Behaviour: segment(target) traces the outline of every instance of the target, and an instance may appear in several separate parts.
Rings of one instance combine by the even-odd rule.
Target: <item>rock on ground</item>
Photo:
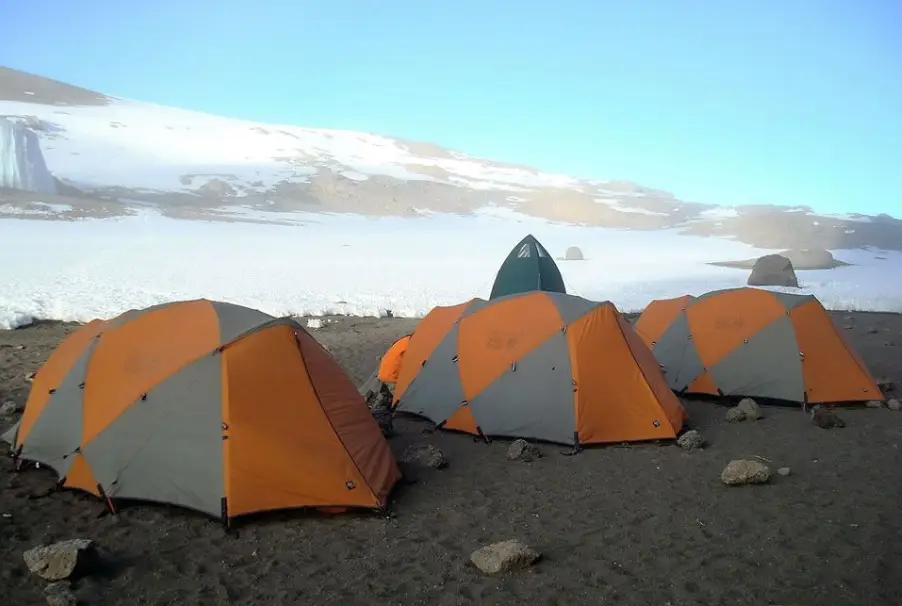
[[[533,564],[539,559],[541,554],[517,539],[512,539],[487,545],[473,552],[470,557],[472,563],[485,574],[495,574],[525,568]]]
[[[898,411],[902,410],[902,404],[899,400],[895,398],[891,398],[886,402],[887,408],[894,411]]]
[[[511,443],[507,453],[507,459],[513,461],[519,461],[530,462],[542,456],[540,449],[535,445],[523,439],[518,439]]]
[[[788,467],[782,467],[777,470],[778,474],[785,477],[785,476],[789,476],[791,473],[791,469]]]
[[[743,398],[736,407],[736,409],[741,410],[744,414],[746,420],[757,420],[762,418],[762,414],[759,406],[755,400],[751,398]]]
[[[819,427],[827,429],[832,428],[841,428],[845,427],[845,422],[833,411],[826,408],[816,407],[812,412],[812,422]]]
[[[724,469],[721,475],[722,482],[730,486],[735,486],[751,484],[763,484],[769,482],[772,474],[768,466],[759,461],[750,459],[731,460]]]
[[[441,469],[447,467],[448,462],[441,450],[431,445],[412,445],[403,452],[401,458],[403,462],[417,464],[436,469]]]
[[[0,416],[8,416],[12,415],[18,411],[17,405],[14,401],[10,400],[0,405]]]
[[[705,440],[697,430],[689,430],[684,433],[678,438],[677,443],[680,447],[687,450],[704,448]]]
[[[895,391],[895,383],[891,379],[885,378],[879,378],[877,382],[878,387],[884,394],[890,392]]]
[[[885,403],[879,400],[871,400],[866,403],[866,407],[871,408],[883,408]]]
[[[24,552],[23,557],[28,568],[31,572],[48,581],[59,581],[80,576],[87,573],[96,564],[97,558],[96,548],[90,539],[72,539],[48,545],[34,548]]]
[[[733,407],[728,410],[725,416],[726,421],[731,422],[740,422],[746,420],[746,416],[744,412],[737,407]]]
[[[49,606],[77,606],[77,597],[72,593],[69,581],[61,581],[49,584],[44,588],[46,600]]]
[[[393,398],[393,394],[385,384],[382,384],[378,392],[372,395],[369,403],[371,406],[371,412],[385,438],[392,438],[395,434],[393,423],[393,419],[394,415],[391,406]]]

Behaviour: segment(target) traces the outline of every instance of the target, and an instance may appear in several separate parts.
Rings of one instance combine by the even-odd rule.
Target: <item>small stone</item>
[[[812,411],[812,422],[819,427],[826,429],[833,428],[841,428],[845,427],[845,423],[836,413],[829,409],[816,406]]]
[[[871,400],[866,403],[866,407],[871,408],[883,408],[884,406],[884,402],[877,400]]]
[[[14,348],[19,351],[24,350],[26,346],[24,345],[18,345]]]
[[[441,450],[431,445],[413,445],[404,450],[401,458],[403,462],[417,464],[436,469],[442,469],[448,466],[448,462]]]
[[[28,382],[33,382],[34,379],[36,374],[35,372],[32,372],[25,375],[25,380]]]
[[[77,599],[71,590],[71,584],[67,581],[62,581],[48,584],[44,590],[47,603],[50,606],[77,606]]]
[[[736,409],[741,410],[744,414],[746,420],[757,420],[763,418],[759,406],[755,400],[751,398],[743,398],[736,407]]]
[[[902,404],[897,398],[892,398],[887,401],[886,405],[889,409],[894,411],[898,411],[902,410]]]
[[[15,401],[9,400],[0,405],[0,416],[8,416],[13,414],[17,411],[17,407]]]
[[[519,461],[530,462],[542,456],[540,449],[535,445],[523,439],[518,439],[511,443],[507,453],[507,459],[513,461]]]
[[[772,474],[768,466],[761,462],[756,460],[746,459],[748,460],[736,460],[730,461],[724,469],[721,475],[722,482],[730,486],[735,486],[751,484],[763,484],[769,482]]]
[[[91,567],[96,563],[97,553],[93,543],[90,539],[71,539],[53,544],[34,548],[24,552],[23,558],[29,570],[33,573],[48,581],[58,581],[79,576],[88,572]]]
[[[524,568],[534,564],[542,555],[518,539],[512,539],[491,544],[483,547],[473,552],[470,557],[470,561],[480,570],[486,574],[492,575]]]
[[[886,393],[890,392],[895,390],[895,383],[891,379],[885,378],[881,378],[877,380],[877,385],[881,392]]]
[[[726,421],[731,422],[740,422],[746,420],[746,415],[744,411],[736,407],[733,407],[728,410],[725,417]]]
[[[684,433],[678,438],[677,443],[681,448],[688,450],[704,448],[705,440],[697,430],[689,430]]]
[[[789,476],[791,473],[791,469],[788,467],[782,467],[777,470],[778,474],[785,477],[785,476]]]

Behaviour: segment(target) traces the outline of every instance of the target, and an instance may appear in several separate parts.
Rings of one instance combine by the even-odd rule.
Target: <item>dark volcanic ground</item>
[[[54,478],[40,469],[13,475],[7,462],[0,477],[0,603],[45,604],[44,583],[26,571],[22,551],[46,542],[79,537],[95,539],[107,562],[105,573],[76,582],[74,591],[85,604],[344,604],[500,604],[735,605],[886,606],[902,604],[902,536],[900,456],[902,413],[881,409],[843,410],[846,429],[821,430],[800,410],[767,407],[762,421],[733,424],[724,422],[725,409],[707,401],[687,403],[693,423],[711,443],[704,451],[684,451],[672,445],[596,448],[568,458],[555,446],[543,446],[545,457],[531,464],[506,461],[507,443],[480,444],[463,435],[421,433],[423,425],[405,420],[392,444],[397,453],[411,443],[431,443],[443,450],[451,463],[446,470],[414,470],[418,482],[400,489],[393,500],[391,520],[372,515],[278,514],[244,522],[237,537],[227,536],[218,522],[180,510],[155,505],[124,508],[118,518],[98,517],[104,507],[91,497],[67,491],[32,500],[53,484]],[[411,330],[414,320],[342,318],[315,333],[359,382],[367,377],[392,339]],[[0,334],[0,400],[24,400],[28,388],[23,376],[36,369],[71,326],[44,324]],[[902,316],[887,314],[836,314],[876,375],[902,382]],[[467,563],[470,552],[488,542],[520,537],[545,555],[532,569],[494,578],[484,577]],[[793,473],[762,487],[726,488],[718,478],[729,459],[753,456],[767,458],[773,468],[789,466]]]

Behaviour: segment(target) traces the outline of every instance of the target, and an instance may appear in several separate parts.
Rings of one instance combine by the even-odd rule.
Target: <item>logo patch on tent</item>
[[[531,257],[530,248],[529,243],[524,243],[520,248],[517,255],[518,258],[527,258]]]

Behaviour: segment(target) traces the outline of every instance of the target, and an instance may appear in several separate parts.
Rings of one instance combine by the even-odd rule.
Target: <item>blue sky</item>
[[[470,153],[585,177],[627,179],[674,192],[683,199],[726,204],[765,203],[813,206],[819,210],[902,214],[902,3],[896,0],[671,0],[593,1],[431,0],[386,2],[341,0],[173,1],[134,3],[106,0],[31,0],[0,8],[0,63],[120,96],[263,121],[362,130],[440,143]]]

